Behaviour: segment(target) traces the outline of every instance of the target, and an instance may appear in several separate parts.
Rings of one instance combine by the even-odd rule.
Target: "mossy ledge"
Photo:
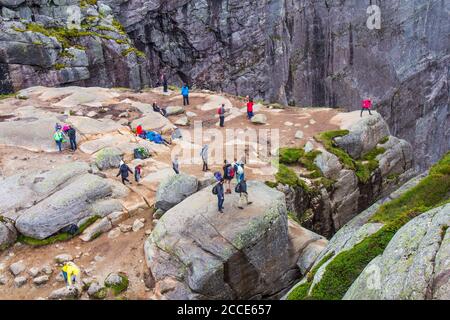
[[[342,299],[345,294],[353,283],[370,261],[384,252],[385,248],[398,230],[413,218],[425,212],[450,202],[450,151],[441,160],[441,161],[431,168],[429,175],[416,186],[403,194],[398,198],[381,206],[370,220],[370,222],[381,222],[385,225],[377,232],[366,238],[349,250],[339,253],[326,267],[322,278],[314,287],[308,296],[306,288],[308,282],[300,286],[289,297],[299,299],[335,300]]]
[[[337,137],[341,137],[349,134],[349,130],[337,130],[331,131],[323,132],[315,136],[315,140],[322,144],[327,151],[337,156],[342,164],[346,169],[353,170],[361,183],[365,184],[369,181],[372,174],[378,167],[379,163],[376,159],[377,156],[384,153],[387,150],[381,147],[376,147],[368,152],[359,160],[354,159],[345,151],[337,146],[334,140]],[[386,137],[380,140],[379,144],[383,144],[387,142],[389,138]]]
[[[120,283],[110,285],[106,284],[105,285],[106,287],[111,289],[112,290],[114,295],[116,296],[123,292],[123,291],[127,290],[129,283],[128,277],[123,273],[120,273],[118,274],[121,279]]]
[[[44,246],[56,243],[61,242],[67,241],[82,233],[85,229],[96,221],[102,217],[96,215],[91,217],[84,223],[80,226],[78,230],[75,234],[65,233],[59,233],[48,238],[44,239],[38,239],[30,237],[23,235],[19,235],[17,239],[18,242],[32,246]]]

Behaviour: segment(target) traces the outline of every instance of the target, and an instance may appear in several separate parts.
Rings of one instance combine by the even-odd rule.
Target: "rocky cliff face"
[[[187,82],[204,88],[244,95],[303,106],[323,106],[342,107],[352,110],[359,108],[361,98],[372,96],[377,108],[387,120],[393,135],[406,139],[415,147],[416,165],[422,169],[437,161],[450,147],[449,84],[449,2],[444,0],[376,1],[381,10],[381,29],[370,30],[366,25],[368,6],[375,2],[367,0],[363,1],[263,0],[126,0],[82,1],[74,0],[46,2],[13,0],[1,0],[3,20],[22,18],[28,21],[59,23],[66,20],[65,10],[71,5],[80,5],[82,19],[90,19],[105,4],[109,5],[136,47],[146,55],[141,61],[133,53],[125,58],[119,53],[127,49],[110,40],[96,37],[88,37],[87,51],[88,63],[57,71],[47,71],[32,80],[21,80],[20,74],[37,75],[36,66],[45,70],[54,63],[58,46],[54,43],[47,44],[53,51],[31,45],[36,39],[24,39],[19,41],[22,47],[27,43],[28,52],[36,51],[32,56],[39,60],[35,64],[28,53],[19,61],[12,59],[0,61],[0,73],[6,90],[38,83],[61,84],[75,81],[87,85],[95,83],[107,86],[130,86],[157,85],[161,71],[165,71],[173,83]],[[9,21],[5,21],[8,38],[0,38],[4,46],[18,37]],[[13,49],[11,56],[16,57],[21,50]]]

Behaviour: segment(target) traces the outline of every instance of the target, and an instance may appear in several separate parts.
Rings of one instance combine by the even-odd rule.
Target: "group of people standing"
[[[253,203],[248,200],[247,184],[245,178],[244,167],[244,162],[235,160],[233,163],[229,163],[226,159],[224,162],[223,171],[223,177],[220,172],[216,172],[214,175],[219,182],[214,186],[212,190],[213,194],[217,195],[218,201],[218,212],[223,213],[224,208],[225,194],[231,194],[231,181],[236,177],[236,182],[235,192],[240,194],[238,206],[239,209],[244,209],[244,205],[250,205]],[[224,186],[227,186],[227,189],[225,190]]]
[[[62,153],[63,143],[67,141],[65,137],[68,137],[70,143],[70,147],[72,151],[73,151],[77,150],[76,135],[76,129],[71,126],[65,123],[62,127],[59,123],[55,123],[55,131],[53,137],[56,144],[60,153],[61,151]]]

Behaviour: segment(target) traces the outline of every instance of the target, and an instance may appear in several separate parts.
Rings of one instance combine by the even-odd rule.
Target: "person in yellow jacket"
[[[75,284],[77,280],[77,278],[80,273],[80,271],[78,267],[72,262],[66,262],[62,268],[62,272],[65,282],[67,286],[71,286]]]

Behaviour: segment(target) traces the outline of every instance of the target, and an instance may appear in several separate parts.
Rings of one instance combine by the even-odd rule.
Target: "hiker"
[[[164,73],[162,73],[161,78],[162,81],[161,81],[163,85],[163,92],[166,93],[168,92],[168,84],[166,76]]]
[[[225,117],[225,104],[222,104],[222,106],[218,108],[218,112],[220,121],[220,127],[224,127]]]
[[[241,179],[239,183],[236,187],[235,190],[236,192],[240,194],[240,196],[238,206],[239,209],[244,209],[244,205],[250,205],[253,203],[248,201],[248,197],[246,180],[245,179]]]
[[[134,172],[135,180],[138,184],[140,180],[142,175],[142,165],[140,164],[136,166]]]
[[[202,156],[203,166],[202,171],[205,172],[209,171],[208,166],[208,156],[209,146],[210,145],[206,144],[202,147],[202,149],[200,153],[201,158]]]
[[[223,187],[224,181],[223,177],[213,188],[212,193],[216,195],[217,195],[218,201],[218,211],[221,213],[223,213],[224,207],[223,208],[224,200],[224,189]]]
[[[234,165],[236,178],[238,185],[244,178],[244,168],[242,163],[240,162],[236,162],[235,167]]]
[[[60,129],[59,129],[54,133],[54,137],[53,135],[56,144],[57,144],[60,153],[61,151],[62,153],[62,144],[64,140],[64,137]]]
[[[55,126],[55,132],[62,129],[61,125],[58,123],[56,123]]]
[[[189,105],[189,86],[188,88],[187,84],[184,84],[182,88],[181,93],[183,97],[183,106]]]
[[[361,113],[360,117],[362,117],[364,111],[367,110],[369,113],[369,115],[372,115],[371,110],[372,105],[372,101],[369,99],[367,99],[362,101]]]
[[[176,154],[172,162],[173,169],[177,175],[180,173],[179,170],[179,164],[178,157]]]
[[[73,151],[77,150],[76,135],[76,130],[71,126],[70,126],[67,132],[69,139],[71,148]]]
[[[132,184],[128,179],[129,173],[133,173],[129,167],[122,161],[121,160],[120,169],[119,167],[119,172],[116,176],[117,178],[120,174],[122,181],[122,182],[125,186],[125,181],[127,181],[130,185]]]
[[[233,166],[231,164],[230,165],[226,159],[224,162],[223,172],[224,170],[224,179],[227,184],[227,188],[226,192],[227,194],[231,194],[231,182],[234,177],[235,174]]]
[[[62,274],[67,287],[71,287],[75,285],[77,281],[77,277],[80,273],[80,271],[78,267],[72,262],[68,262],[63,265],[62,269]]]
[[[66,134],[67,134],[69,129],[70,129],[70,125],[66,124],[64,124],[62,128],[63,133]]]
[[[254,115],[253,112],[253,107],[254,105],[253,98],[249,98],[247,104],[247,116],[248,120],[251,120]]]

